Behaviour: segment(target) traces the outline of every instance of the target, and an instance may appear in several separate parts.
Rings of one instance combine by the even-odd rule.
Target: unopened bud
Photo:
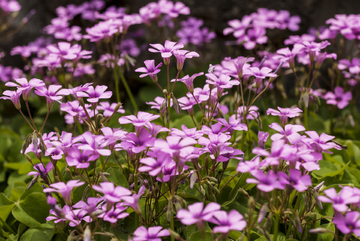
[[[167,221],[170,222],[171,218],[172,218],[174,213],[172,199],[169,199],[168,202],[167,210],[166,213]]]
[[[172,237],[177,240],[178,239],[180,238],[180,235],[176,232],[174,230],[168,229],[169,232],[171,236]]]
[[[326,233],[330,233],[334,234],[332,231],[325,228],[317,228],[309,230],[310,233],[322,234]]]
[[[175,110],[177,113],[177,114],[181,114],[181,108],[178,102],[173,93],[171,93],[170,96],[173,101],[173,105]]]
[[[29,189],[37,182],[38,178],[38,176],[34,176],[34,177],[31,181],[27,188],[28,189]]]
[[[89,224],[85,229],[83,237],[83,241],[91,241],[91,232]]]
[[[261,223],[265,216],[267,212],[268,207],[268,203],[265,203],[261,208],[259,214],[258,223]]]
[[[191,174],[190,181],[190,188],[192,189],[198,177],[196,172],[194,172]]]

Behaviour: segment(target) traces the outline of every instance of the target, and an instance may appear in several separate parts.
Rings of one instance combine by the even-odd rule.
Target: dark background
[[[220,42],[222,37],[222,30],[226,27],[229,20],[236,19],[240,19],[245,15],[250,14],[261,7],[278,10],[286,10],[290,11],[291,15],[299,15],[301,18],[300,30],[295,34],[300,34],[306,32],[310,26],[318,27],[325,24],[326,20],[332,17],[336,14],[358,14],[360,11],[360,0],[302,0],[298,1],[294,0],[198,0],[180,0],[191,9],[190,15],[204,20],[204,24],[216,33]],[[21,19],[27,15],[31,9],[35,9],[36,13],[29,21],[27,25],[20,32],[0,43],[0,48],[5,51],[7,55],[6,59],[7,65],[16,65],[9,54],[12,47],[24,45],[38,37],[43,27],[49,24],[52,18],[56,17],[55,9],[59,6],[65,6],[68,4],[80,5],[85,0],[17,0],[22,7],[12,27],[17,27],[20,23]],[[107,0],[105,5],[109,6],[114,5],[127,7],[127,13],[133,13],[138,12],[139,8],[152,1],[138,0],[122,0],[124,1]]]

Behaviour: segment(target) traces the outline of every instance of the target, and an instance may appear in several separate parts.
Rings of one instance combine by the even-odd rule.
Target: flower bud
[[[83,241],[91,241],[91,232],[90,227],[91,226],[87,225],[84,232],[83,237]]]
[[[169,198],[168,203],[166,214],[167,221],[170,222],[171,218],[172,218],[174,213],[172,199],[170,199]]]
[[[258,222],[259,223],[261,223],[265,216],[267,212],[268,207],[268,203],[265,203],[261,208],[259,213]]]

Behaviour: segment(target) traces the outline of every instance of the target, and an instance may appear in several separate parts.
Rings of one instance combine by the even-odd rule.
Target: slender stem
[[[170,224],[170,229],[174,231],[174,219],[173,215],[171,215]],[[171,241],[175,241],[174,237],[172,235],[171,237]]]
[[[0,221],[6,229],[15,235],[16,235],[16,231],[15,233],[8,224],[2,220],[1,216],[0,218]]]
[[[180,72],[180,69],[177,73],[175,81],[173,86],[171,92],[173,92],[174,88],[179,76]]]
[[[118,66],[116,62],[114,62],[114,71],[113,75],[114,75],[115,84],[116,98],[117,102],[120,102],[119,84],[118,76],[117,74],[118,70]]]
[[[139,216],[135,211],[135,228],[137,229],[139,226]],[[138,192],[138,184],[136,175],[134,175],[135,187],[135,192]]]
[[[279,217],[280,217],[278,213],[275,213],[275,224],[274,228],[273,241],[277,241],[278,232],[279,224]]]
[[[127,93],[134,108],[135,113],[139,112],[137,111],[139,110],[133,95],[122,72],[123,71],[119,71],[120,75],[120,79],[121,79]]]
[[[304,121],[305,129],[308,130],[308,109],[305,105],[304,107]]]
[[[33,120],[30,110],[28,103],[28,101],[25,101],[25,102],[29,116],[30,119],[32,124],[33,124],[33,125],[36,130],[36,126]]]
[[[19,111],[23,117],[34,132],[35,131],[37,130],[33,128],[35,127],[33,127],[25,116],[19,108]]]
[[[46,123],[50,113],[50,109],[49,108],[43,124],[39,132],[40,133],[41,133]]]

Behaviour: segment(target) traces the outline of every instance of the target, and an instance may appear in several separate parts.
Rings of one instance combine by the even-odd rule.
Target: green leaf
[[[200,201],[202,200],[202,196],[195,188],[195,186],[192,190],[188,185],[183,191],[182,196],[184,198],[190,198]],[[195,185],[197,185],[196,183]]]
[[[171,127],[181,129],[181,125],[183,124],[189,128],[191,128],[195,127],[193,122],[190,116],[189,115],[185,115],[180,118],[176,118],[173,122],[170,122],[170,125]],[[176,112],[175,115],[177,115]]]
[[[344,166],[341,168],[337,168],[336,165],[333,164],[327,161],[325,161],[321,160],[320,162],[319,160],[320,170],[316,170],[312,172],[312,174],[314,177],[319,179],[325,177],[333,177],[335,176],[343,173],[345,169],[350,163],[349,161],[345,166]]]
[[[334,235],[331,233],[324,233],[322,234],[318,234],[318,236],[317,241],[332,241],[334,239]],[[333,223],[329,222],[330,223],[320,225],[320,227],[324,228],[335,233],[335,227]]]
[[[31,228],[28,230],[21,236],[20,241],[47,241],[51,240],[53,230],[48,228]]]
[[[118,186],[123,186],[121,187],[129,188],[129,185],[127,180],[120,167],[109,167],[111,168],[107,169],[107,173],[111,174],[109,175],[111,176],[107,176],[107,179],[112,182]]]
[[[22,223],[23,223],[32,228],[41,226],[41,224],[46,222],[46,218],[49,214],[49,207],[47,203],[46,197],[44,194],[40,193],[31,193],[25,198],[26,199],[22,201],[21,200],[19,205],[13,209],[12,213],[15,218]]]
[[[198,231],[194,233],[193,233],[190,238],[189,240],[191,241],[195,241],[204,240],[204,238],[203,234],[199,231]],[[213,241],[211,233],[207,232],[205,232],[205,240],[208,241]]]
[[[5,223],[7,218],[8,217],[12,210],[15,206],[15,203],[7,198],[4,194],[5,193],[0,193],[0,217]]]
[[[348,153],[350,158],[351,158],[351,162],[355,163],[358,166],[360,166],[360,151],[359,147],[355,145],[352,141],[349,140],[345,142],[345,145],[348,147],[347,152]]]
[[[282,233],[279,232],[278,234],[277,241],[284,241],[286,240],[286,236]],[[262,236],[261,237],[255,240],[256,241],[268,241],[266,237]],[[271,240],[273,240],[273,236],[274,235],[270,234]]]

